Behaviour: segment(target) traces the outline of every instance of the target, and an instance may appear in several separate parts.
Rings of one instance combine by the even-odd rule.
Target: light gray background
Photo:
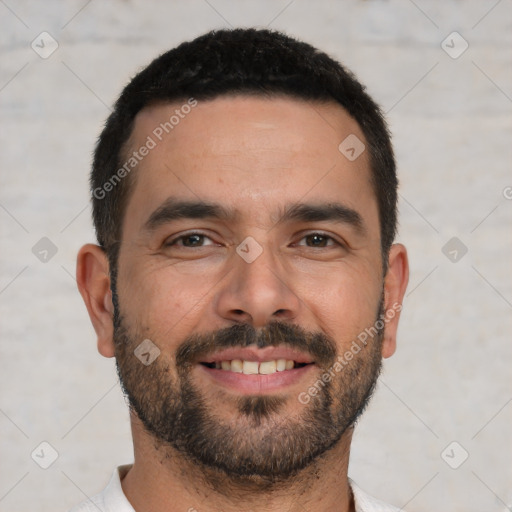
[[[0,213],[2,249],[0,283],[1,352],[0,395],[0,511],[62,511],[102,489],[115,466],[133,459],[126,405],[116,382],[113,362],[96,354],[94,334],[74,280],[75,256],[81,244],[94,240],[88,203],[88,175],[93,144],[115,98],[129,78],[156,55],[207,30],[228,26],[271,26],[305,40],[334,55],[354,71],[385,110],[393,132],[400,173],[400,240],[408,246],[412,273],[405,304],[397,354],[386,362],[378,392],[356,431],[349,474],[368,492],[412,512],[439,510],[472,512],[512,510],[512,467],[511,311],[512,305],[511,248],[512,187],[512,67],[509,60],[512,35],[512,1],[287,1],[99,1],[39,2],[0,0],[0,45],[1,172]],[[42,470],[30,456],[43,440],[49,442],[60,455],[48,469]],[[42,31],[50,32],[60,46],[47,60],[40,57],[30,46],[33,40],[41,46]],[[440,45],[455,30],[470,46],[455,60]],[[31,249],[43,237],[48,237],[59,251],[46,262],[40,261]],[[441,249],[454,236],[469,249],[459,261],[451,262]],[[455,466],[467,450],[469,458],[455,470],[440,455],[453,440],[459,443],[445,452],[445,459]],[[446,42],[452,53],[461,49],[463,42],[453,35]],[[33,458],[48,461],[50,450],[38,448]]]

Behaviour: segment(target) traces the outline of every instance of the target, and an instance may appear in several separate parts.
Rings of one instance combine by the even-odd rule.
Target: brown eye
[[[305,243],[299,243],[299,245],[305,245],[309,247],[320,248],[329,246],[334,245],[334,240],[329,236],[319,233],[315,233],[304,236],[301,241],[305,241]]]
[[[204,239],[204,235],[194,234],[190,235],[189,235],[182,237],[182,245],[186,246],[187,247],[195,247],[203,245]]]
[[[170,241],[165,245],[170,246],[185,247],[189,248],[202,247],[209,245],[214,245],[212,240],[204,234],[198,233],[190,233],[188,234],[182,235]]]

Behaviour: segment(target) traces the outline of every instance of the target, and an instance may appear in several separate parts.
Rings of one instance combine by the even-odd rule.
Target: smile
[[[197,368],[210,385],[220,386],[238,395],[255,395],[279,392],[284,392],[292,386],[304,387],[307,382],[303,380],[316,367],[314,360],[310,355],[285,346],[260,348],[252,346],[243,348],[234,347],[218,351],[205,357],[197,362]]]
[[[200,363],[212,369],[217,369],[237,373],[242,373],[248,375],[268,375],[278,372],[282,372],[305,366],[307,363],[301,363],[288,359],[275,359],[261,362],[248,360],[234,359],[232,360],[226,360],[207,363]]]

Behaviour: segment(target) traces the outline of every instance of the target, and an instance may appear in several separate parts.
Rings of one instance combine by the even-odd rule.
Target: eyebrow
[[[148,231],[153,231],[162,225],[180,219],[202,219],[209,218],[219,220],[234,220],[237,216],[235,212],[219,204],[200,201],[180,200],[170,197],[151,214],[143,227]]]
[[[281,217],[278,222],[295,221],[308,222],[331,221],[347,224],[353,227],[360,234],[366,233],[365,225],[362,216],[357,211],[338,202],[328,202],[330,203],[310,204],[306,203],[294,204],[287,208]]]
[[[151,232],[163,225],[178,219],[209,219],[234,222],[239,216],[239,211],[231,209],[217,203],[201,201],[180,200],[172,197],[169,198],[152,213],[144,225],[144,229]],[[347,224],[352,227],[360,234],[366,233],[365,225],[362,216],[357,211],[338,202],[317,203],[292,203],[283,209],[275,225],[291,221],[306,222],[332,221]]]

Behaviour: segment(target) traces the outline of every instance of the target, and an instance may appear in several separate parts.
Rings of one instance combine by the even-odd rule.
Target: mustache
[[[176,367],[188,367],[205,356],[219,350],[236,347],[243,348],[250,346],[255,346],[262,349],[266,347],[286,346],[296,350],[310,354],[319,366],[331,366],[335,363],[336,351],[336,344],[332,338],[321,332],[315,332],[309,331],[299,326],[275,321],[262,328],[256,329],[249,324],[238,324],[203,334],[197,334],[190,336],[183,341],[176,353]]]

